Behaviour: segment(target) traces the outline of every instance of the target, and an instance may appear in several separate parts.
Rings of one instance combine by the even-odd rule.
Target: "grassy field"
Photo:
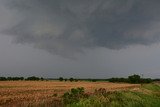
[[[9,107],[16,106],[14,107],[21,106],[25,107],[32,106],[43,106],[50,107],[51,105],[54,106],[62,106],[62,100],[61,96],[66,92],[73,88],[79,87],[83,87],[85,88],[85,92],[88,92],[93,93],[96,89],[103,88],[104,88],[109,91],[122,90],[132,89],[136,89],[140,87],[140,85],[136,84],[117,83],[101,82],[68,82],[50,81],[0,81],[0,106],[5,107],[11,106]]]
[[[78,101],[73,101],[70,103],[66,104],[67,107],[160,107],[160,85],[158,84],[152,83],[150,84],[143,84],[140,88],[127,90],[122,90],[110,92],[102,93],[102,92],[99,94],[93,94],[91,95],[87,98],[83,97],[83,98],[78,99]],[[69,101],[71,101],[70,99]]]

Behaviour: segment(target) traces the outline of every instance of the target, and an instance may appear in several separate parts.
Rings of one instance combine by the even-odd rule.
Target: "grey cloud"
[[[144,45],[149,45],[160,41],[159,31],[160,25],[160,5],[159,7],[160,1],[158,0],[2,0],[8,10],[12,13],[17,17],[16,21],[17,23],[13,26],[9,26],[1,32],[13,36],[14,40],[18,43],[24,43],[33,44],[35,48],[43,49],[54,54],[60,55],[66,57],[71,57],[75,55],[75,53],[83,52],[83,49],[86,49],[98,47],[103,47],[111,49],[119,49],[127,47],[131,45],[141,44]]]

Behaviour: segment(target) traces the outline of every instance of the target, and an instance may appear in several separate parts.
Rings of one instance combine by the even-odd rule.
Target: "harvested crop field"
[[[15,105],[15,107],[19,104],[27,105],[31,103],[36,105],[39,103],[49,103],[53,101],[53,100],[59,102],[60,100],[60,96],[62,96],[64,92],[65,92],[71,89],[72,88],[80,87],[84,87],[86,92],[90,92],[90,93],[94,92],[95,89],[104,88],[109,91],[119,90],[123,90],[132,88],[136,88],[140,86],[141,85],[135,84],[118,83],[102,82],[83,82],[85,81],[79,82],[68,82],[50,81],[0,81],[0,106],[11,106],[11,107]]]

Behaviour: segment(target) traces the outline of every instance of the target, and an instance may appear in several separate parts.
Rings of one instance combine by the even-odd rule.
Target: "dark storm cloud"
[[[4,3],[6,8],[13,14],[14,12],[13,18],[15,15],[14,21],[18,22],[12,26],[8,26],[3,32],[4,33],[13,36],[13,37],[17,43],[24,43],[33,44],[37,48],[43,49],[51,53],[67,57],[71,57],[75,55],[75,53],[81,52],[85,49],[99,47],[103,47],[111,49],[119,49],[138,44],[149,45],[160,41],[160,1],[158,0],[4,0],[0,2]]]

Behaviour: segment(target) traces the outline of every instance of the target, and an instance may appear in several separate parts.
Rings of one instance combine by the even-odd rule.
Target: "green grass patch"
[[[150,84],[146,84],[142,85],[142,89],[143,88],[153,91],[160,91],[160,86],[156,84],[152,83]]]
[[[117,93],[113,93],[107,96],[108,97],[98,96],[97,97],[95,96],[90,97],[87,99],[81,99],[78,103],[68,104],[67,107],[160,107],[160,99],[157,97],[151,96],[153,95],[148,95],[136,92],[115,92]]]
[[[110,93],[107,93],[107,95],[101,94],[93,94],[91,95],[87,98],[82,98],[77,102],[73,102],[69,104],[65,105],[68,107],[160,107],[160,86],[155,84],[143,84],[141,90],[146,89],[151,91],[151,93],[147,94],[142,91],[118,91]]]

